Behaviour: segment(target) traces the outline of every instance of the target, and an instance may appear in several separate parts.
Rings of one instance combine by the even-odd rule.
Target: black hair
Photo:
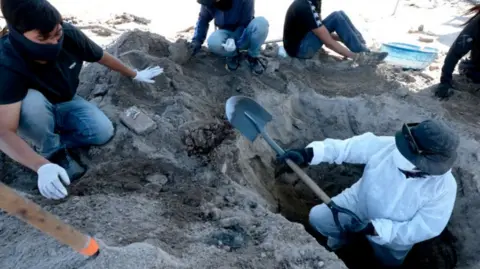
[[[44,36],[48,36],[48,34],[54,30],[56,26],[62,22],[62,17],[59,11],[50,3],[46,0],[0,0],[2,13],[8,25],[9,25],[22,34],[28,31],[37,30]]]
[[[480,4],[478,5],[476,5],[469,9],[468,8],[467,12],[464,14],[467,15],[475,13],[475,15],[473,16],[466,22],[463,24],[465,25],[469,24],[474,18],[480,14]]]

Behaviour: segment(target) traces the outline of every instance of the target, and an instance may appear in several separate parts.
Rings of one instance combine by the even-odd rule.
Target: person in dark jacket
[[[269,22],[263,17],[254,17],[254,0],[196,0],[201,4],[201,8],[193,39],[191,43],[192,54],[195,55],[200,49],[206,38],[210,21],[214,19],[217,29],[208,39],[208,47],[210,51],[217,55],[227,58],[226,68],[231,71],[236,70],[240,65],[239,50],[248,50],[248,54],[247,59],[252,70],[256,74],[262,74],[265,68],[259,58],[261,48],[267,37],[269,29]]]
[[[480,24],[480,5],[476,5],[470,9],[467,13],[474,13],[476,14],[465,23],[465,28],[460,33],[450,48],[444,61],[440,82],[436,89],[435,94],[438,97],[443,99],[451,96],[454,92],[452,83],[453,79],[452,75],[456,65],[460,61],[459,66],[459,73],[470,79],[475,83],[480,83],[480,38],[479,34]],[[470,57],[461,61],[460,60],[463,57],[470,52]]]
[[[366,43],[362,35],[353,24],[344,11],[335,11],[324,19],[321,16],[321,0],[294,0],[287,11],[284,26],[283,40],[285,49],[289,56],[304,59],[312,58],[321,48],[324,45],[343,56],[351,59],[362,65],[376,65],[385,59],[388,53],[384,52],[372,52],[367,48]]]

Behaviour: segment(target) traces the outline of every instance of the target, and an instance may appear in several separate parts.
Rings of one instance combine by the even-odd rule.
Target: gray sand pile
[[[0,159],[0,179],[23,192],[48,210],[79,229],[98,238],[106,245],[101,255],[93,260],[87,260],[16,219],[5,215],[0,215],[0,268],[82,268],[149,268],[346,268],[343,262],[323,248],[304,228],[309,208],[320,201],[294,176],[284,174],[275,179],[274,154],[264,141],[248,142],[225,122],[224,103],[233,94],[253,97],[275,116],[268,128],[270,135],[284,147],[302,147],[310,141],[328,137],[345,138],[368,131],[381,135],[391,135],[405,122],[437,117],[444,118],[456,127],[462,138],[460,156],[454,171],[459,185],[458,199],[449,229],[454,238],[443,236],[421,246],[411,257],[412,262],[438,263],[430,268],[451,268],[449,259],[458,255],[458,268],[478,268],[480,242],[476,227],[480,220],[478,197],[478,121],[477,98],[469,93],[459,93],[445,104],[434,99],[429,88],[413,93],[394,80],[398,75],[386,67],[353,69],[346,63],[322,56],[315,60],[269,59],[269,72],[259,77],[251,75],[246,64],[235,73],[230,73],[224,69],[224,60],[203,52],[189,61],[180,54],[186,44],[178,42],[175,47],[161,36],[135,31],[123,35],[109,50],[131,66],[141,69],[151,65],[161,65],[165,73],[158,77],[154,85],[138,84],[97,64],[88,65],[83,71],[79,93],[99,106],[116,124],[116,137],[106,146],[79,150],[78,154],[89,167],[89,172],[69,188],[70,196],[63,202],[44,201],[35,189],[35,175],[15,164],[2,155]],[[332,196],[360,178],[362,166],[320,166],[308,169],[308,173]],[[140,108],[155,121],[157,127],[138,136],[119,121],[120,114],[131,106]]]

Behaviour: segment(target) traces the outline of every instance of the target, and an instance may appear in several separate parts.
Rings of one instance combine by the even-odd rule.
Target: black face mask
[[[58,56],[63,46],[63,42],[64,36],[62,35],[57,44],[40,44],[32,41],[25,37],[24,35],[17,31],[12,27],[8,26],[9,31],[8,36],[10,41],[15,49],[19,51],[23,55],[31,60],[46,61],[54,61]]]
[[[223,11],[227,11],[231,9],[233,5],[233,0],[221,0],[219,1],[214,3],[213,6],[218,9]]]

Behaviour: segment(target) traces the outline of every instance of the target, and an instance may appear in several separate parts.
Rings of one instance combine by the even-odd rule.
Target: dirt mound
[[[385,67],[378,69],[352,68],[346,63],[321,56],[313,60],[269,59],[269,72],[260,77],[252,75],[245,64],[235,73],[226,72],[223,60],[203,52],[188,62],[170,54],[182,50],[183,42],[172,44],[161,36],[135,31],[124,35],[108,50],[136,69],[159,64],[165,73],[158,77],[154,85],[138,84],[97,64],[88,65],[83,71],[79,93],[96,104],[114,121],[116,132],[114,139],[106,146],[80,150],[79,154],[89,167],[88,173],[70,187],[70,197],[62,202],[44,201],[35,190],[35,176],[4,157],[0,157],[1,173],[0,179],[21,190],[44,207],[76,227],[104,241],[108,246],[96,260],[86,260],[10,216],[0,215],[0,268],[293,268],[347,268],[334,254],[327,252],[299,223],[305,224],[309,208],[319,202],[307,187],[293,176],[275,176],[274,153],[262,139],[251,144],[233,130],[225,120],[224,103],[230,96],[239,94],[253,97],[275,116],[268,128],[270,135],[284,147],[301,147],[311,141],[328,137],[345,138],[368,131],[390,136],[404,121],[417,121],[432,117],[441,117],[451,122],[462,135],[461,153],[455,172],[459,185],[459,194],[453,218],[449,226],[453,238],[440,237],[419,247],[409,258],[417,265],[422,261],[429,263],[420,268],[452,268],[447,260],[457,250],[460,268],[475,268],[480,241],[476,235],[479,207],[474,201],[478,195],[477,162],[478,135],[476,115],[471,113],[478,100],[467,93],[460,93],[445,105],[432,98],[429,89],[414,94],[388,77],[395,78],[395,74]],[[322,166],[308,168],[308,173],[332,196],[361,177],[362,166]],[[119,115],[131,106],[136,106],[152,118],[158,127],[147,133],[138,136],[120,123]],[[455,249],[448,246],[452,242]]]

